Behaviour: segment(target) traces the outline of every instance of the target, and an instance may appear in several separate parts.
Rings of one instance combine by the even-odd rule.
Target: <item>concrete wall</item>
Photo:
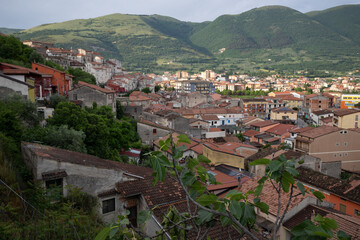
[[[360,112],[358,113],[356,113],[347,115],[340,117],[338,117],[339,120],[338,127],[347,129],[350,128],[359,128],[360,126]],[[357,119],[356,117],[357,115]]]
[[[142,106],[122,106],[124,113],[131,116],[136,120],[140,120],[139,119],[141,116],[143,112],[143,110]]]
[[[82,101],[84,106],[91,107],[93,106],[93,102],[96,102],[98,106],[110,106],[115,113],[116,109],[116,103],[115,94],[113,93],[109,93],[107,94],[88,87],[86,86],[82,86],[82,87],[74,89],[69,92],[69,100],[80,100]]]
[[[285,117],[285,119],[289,119],[295,121],[297,121],[297,112],[281,112],[271,111],[270,119],[273,120],[283,120]]]
[[[157,141],[156,140],[169,134],[170,134],[170,130],[168,130],[157,127],[143,123],[139,122],[137,124],[137,131],[139,135],[142,140],[142,143],[148,145],[152,146],[153,141]],[[154,129],[156,129],[156,133],[154,133]]]
[[[19,83],[15,81],[10,80],[4,77],[0,76],[0,94],[1,98],[10,94],[17,93],[18,93],[26,97],[26,98],[30,97],[27,95],[29,94],[28,89],[29,88],[27,85]]]
[[[347,130],[340,130],[317,138],[310,144],[309,151],[309,155],[317,157],[321,159],[323,163],[330,162],[335,162],[342,161],[342,168],[349,171],[360,171],[360,144],[359,146],[360,133],[355,131]]]
[[[244,169],[244,158],[240,156],[234,155],[228,153],[217,151],[215,151],[206,146],[206,144],[204,144],[203,151],[203,155],[206,156],[210,161],[211,159],[211,163],[217,165],[222,164],[226,164],[235,167]]]
[[[214,138],[221,137],[225,137],[226,133],[225,131],[218,131],[216,132],[206,132],[205,135],[206,138]]]
[[[63,178],[63,195],[67,197],[69,185],[79,188],[82,191],[93,196],[97,196],[100,193],[113,188],[117,182],[123,182],[135,179],[123,174],[125,172],[108,169],[98,168],[91,166],[87,166],[66,162],[59,161],[47,158],[46,156],[38,156],[34,154],[27,148],[22,145],[22,152],[25,163],[32,171],[35,181],[41,182],[45,188],[45,182],[42,178],[43,173],[51,172],[60,170],[64,170],[67,174],[67,176]],[[115,197],[115,211],[110,213],[104,214],[104,221],[112,221],[116,220],[117,215],[123,213],[124,210],[121,203],[116,195],[107,197],[99,198],[99,212],[102,217],[102,201],[110,198]]]

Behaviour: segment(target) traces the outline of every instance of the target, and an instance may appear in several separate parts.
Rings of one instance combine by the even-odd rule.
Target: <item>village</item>
[[[316,212],[335,220],[354,239],[358,239],[360,220],[360,146],[358,142],[360,138],[359,118],[360,84],[358,73],[336,78],[284,78],[276,76],[262,78],[244,75],[231,75],[226,77],[211,70],[191,75],[183,71],[172,73],[166,72],[162,75],[135,73],[123,71],[121,62],[115,59],[107,60],[98,53],[82,49],[70,50],[55,48],[51,43],[24,41],[25,45],[32,47],[48,59],[66,68],[79,68],[95,76],[97,85],[80,81],[73,85],[73,76],[59,70],[37,63],[32,63],[32,69],[6,63],[0,63],[0,88],[3,95],[19,93],[31,101],[40,103],[54,95],[64,96],[70,101],[81,107],[92,107],[94,102],[99,106],[109,106],[115,114],[120,107],[126,115],[136,120],[137,130],[143,144],[156,151],[162,151],[165,156],[171,157],[172,149],[164,150],[160,143],[169,138],[175,139],[184,133],[189,139],[189,143],[178,143],[185,146],[181,161],[185,161],[186,157],[197,158],[201,155],[209,159],[211,163],[206,166],[207,172],[213,175],[218,183],[206,186],[208,192],[222,199],[233,189],[244,192],[253,189],[259,179],[267,173],[263,165],[251,166],[256,159],[278,160],[281,155],[304,164],[295,166],[299,174],[294,178],[307,188],[321,192],[325,197],[322,203],[309,194],[299,195],[292,200],[281,227],[276,234],[282,239],[289,239],[290,229]],[[47,146],[36,143],[22,142],[22,152],[25,162],[31,167],[35,178],[46,186],[52,183],[61,186],[63,195],[67,194],[66,185],[73,185],[98,198],[101,205],[99,212],[107,222],[111,222],[127,209],[130,213],[132,223],[136,226],[136,215],[142,210],[159,206],[143,231],[150,236],[161,230],[161,215],[169,204],[180,209],[185,204],[186,194],[179,184],[167,177],[165,181],[152,186],[152,170],[144,167],[106,160],[90,155]],[[269,205],[269,214],[258,211],[257,225],[261,236],[265,238],[270,234],[276,221],[278,202],[271,199],[277,194],[270,184],[264,184],[262,197]],[[141,162],[141,149],[130,148],[121,152],[136,163]],[[54,110],[41,105],[37,110],[44,113],[44,119],[51,118]],[[216,225],[211,237],[217,238],[221,237],[221,227]],[[250,92],[239,97],[234,96],[239,91]],[[228,226],[229,235],[237,234],[235,230]],[[287,199],[279,198],[285,206]],[[234,94],[223,94],[229,90]]]

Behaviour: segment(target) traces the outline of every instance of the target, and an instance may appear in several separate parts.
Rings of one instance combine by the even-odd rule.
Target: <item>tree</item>
[[[92,74],[85,72],[78,68],[71,68],[71,67],[66,70],[66,72],[69,74],[74,76],[73,80],[73,84],[77,84],[79,80],[80,81],[81,81],[96,85],[96,79]]]
[[[295,167],[295,160],[286,159],[282,154],[277,160],[259,159],[250,163],[251,166],[260,165],[266,165],[266,174],[258,181],[258,185],[254,191],[242,192],[235,190],[228,192],[224,198],[220,198],[214,194],[207,192],[206,187],[209,184],[216,184],[216,178],[199,164],[209,164],[210,160],[200,154],[196,159],[189,156],[183,157],[183,152],[187,148],[179,143],[184,143],[191,144],[186,135],[179,135],[176,145],[174,140],[171,135],[167,139],[159,142],[160,146],[160,150],[167,151],[171,149],[172,154],[169,160],[161,151],[155,151],[150,154],[151,163],[154,170],[154,185],[159,181],[164,181],[166,174],[170,174],[178,181],[186,195],[188,208],[186,213],[180,213],[171,209],[167,210],[171,216],[170,226],[166,222],[170,215],[167,215],[163,223],[164,228],[157,235],[160,240],[162,235],[166,233],[177,239],[186,238],[187,232],[191,229],[200,229],[200,226],[204,224],[209,228],[213,227],[216,220],[221,222],[222,226],[233,226],[252,239],[258,239],[253,233],[252,229],[256,219],[255,207],[266,214],[270,207],[264,202],[261,201],[261,193],[265,184],[271,184],[276,191],[278,200],[283,194],[288,195],[288,202],[283,206],[279,199],[278,212],[272,233],[272,239],[276,240],[276,234],[279,228],[282,224],[292,199],[298,195],[303,195],[311,193],[321,201],[324,197],[320,192],[306,190],[304,186],[299,182],[296,183],[294,178],[299,174]],[[330,238],[334,236],[329,229],[336,229],[333,220],[317,217],[324,226],[319,226],[325,231],[321,231],[307,223],[307,231],[300,236],[311,238],[321,237]],[[151,217],[152,211],[140,211],[138,223],[141,224]],[[104,239],[110,234],[104,234],[104,230],[97,236],[96,240]],[[338,237],[346,236],[343,232],[338,232]],[[198,209],[196,212],[191,211],[191,205]],[[111,226],[115,229],[120,229],[122,225]],[[296,228],[293,230],[294,235],[300,233]],[[178,160],[185,160],[186,161],[180,164]],[[294,191],[295,189],[299,189],[295,195]],[[285,209],[282,214],[280,209]]]
[[[145,93],[151,93],[151,91],[149,87],[146,87],[141,90],[141,91]]]
[[[246,140],[242,133],[238,133],[237,135],[236,133],[236,137],[242,142],[244,142]]]
[[[158,92],[161,88],[161,86],[157,85],[156,85],[154,89],[155,92]]]

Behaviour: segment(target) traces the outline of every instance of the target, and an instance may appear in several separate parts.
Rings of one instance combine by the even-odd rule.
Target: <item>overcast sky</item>
[[[133,14],[145,14],[143,15],[157,14],[174,17],[180,20],[196,22],[211,21],[220,16],[226,14],[238,14],[257,7],[272,5],[280,5],[290,7],[304,13],[315,10],[323,10],[332,7],[345,4],[360,4],[360,0],[126,0],[34,0],[0,0],[0,27],[15,28],[22,28],[26,29],[47,23],[61,22],[81,18],[92,18],[106,15],[114,13]]]

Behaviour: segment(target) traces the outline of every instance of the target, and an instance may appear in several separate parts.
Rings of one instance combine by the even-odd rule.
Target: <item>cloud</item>
[[[134,0],[130,1],[120,0],[65,0],[61,1],[41,0],[33,0],[29,1],[17,0],[10,0],[0,10],[0,27],[19,28],[28,28],[47,23],[59,22],[82,18],[92,18],[114,13],[142,14],[146,15],[157,14],[173,17],[185,21],[201,22],[204,21],[211,21],[224,14],[239,14],[245,11],[258,7],[270,5],[281,5],[293,8],[302,12],[306,12],[314,10],[320,10],[344,4],[359,4],[360,0],[320,0],[316,1],[312,0],[259,0],[255,1],[247,0],[180,0]]]

